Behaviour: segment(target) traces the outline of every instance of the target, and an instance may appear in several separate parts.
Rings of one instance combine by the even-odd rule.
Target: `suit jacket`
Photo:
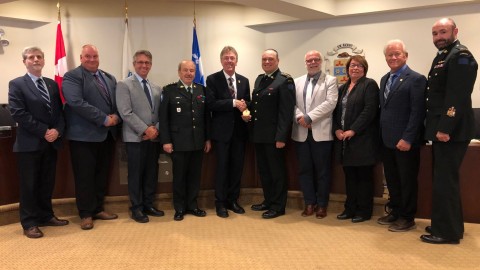
[[[44,137],[47,129],[56,129],[59,133],[60,137],[56,141],[52,142],[54,148],[58,149],[61,145],[62,137],[60,136],[64,133],[65,124],[60,96],[58,87],[55,81],[45,77],[43,78],[50,96],[51,114],[46,103],[32,79],[27,74],[9,82],[9,94],[8,92],[10,112],[13,118],[18,124],[16,139],[13,148],[13,152],[27,152],[45,149],[49,143]]]
[[[441,52],[434,60],[431,67],[428,78],[426,97],[426,122],[425,139],[433,141],[437,141],[436,134],[438,131],[449,134],[451,141],[470,141],[474,135],[474,117],[472,106],[471,94],[476,80],[478,65],[470,51],[457,40]]]
[[[404,140],[415,146],[421,144],[423,140],[423,133],[424,127],[423,123],[425,118],[425,99],[426,77],[412,70],[407,66],[395,81],[387,99],[384,98],[385,87],[391,73],[388,73],[382,77],[380,85],[380,92],[379,96],[381,112],[380,113],[380,128],[382,140],[385,146],[392,149],[396,149],[396,146],[400,139]]]
[[[335,77],[326,74],[322,72],[318,80],[313,88],[310,107],[306,111],[304,98],[303,94],[307,78],[307,74],[295,79],[296,93],[296,98],[295,115],[293,120],[292,133],[292,139],[295,141],[302,142],[306,141],[308,134],[308,129],[301,126],[297,123],[297,118],[301,117],[307,114],[312,121],[311,126],[312,134],[315,141],[333,141],[332,128],[332,114],[337,102],[338,94],[337,82]]]
[[[206,81],[207,87],[207,98],[206,96],[207,105],[212,114],[212,131],[211,138],[218,141],[227,142],[231,140],[232,136],[235,136],[244,140],[248,140],[248,131],[247,124],[241,119],[241,113],[237,108],[233,107],[233,99],[230,94],[227,81],[223,71],[223,70],[208,76]],[[250,89],[249,80],[243,76],[235,72],[237,94],[236,99],[241,100],[241,99],[245,100],[248,105],[250,101]]]
[[[180,80],[176,83],[169,84],[163,88],[163,98],[160,107],[159,117],[160,123],[160,143],[165,144],[173,143],[173,151],[194,151],[204,149],[205,142],[210,139],[210,115],[206,107],[205,98],[206,88],[202,85],[193,83],[193,95],[189,94]]]
[[[269,76],[259,75],[256,80],[254,89],[252,93],[252,101],[249,107],[252,117],[252,141],[255,143],[265,143],[286,142],[289,136],[294,112],[295,102],[295,86],[293,78],[289,75],[278,70]]]
[[[344,119],[344,129],[341,124],[342,112],[342,100],[347,93],[350,80],[339,88],[339,92],[337,104],[333,114],[333,133],[337,130],[352,130],[356,133],[350,140],[340,141],[335,137],[334,149],[337,159],[345,166],[363,166],[374,165],[378,158],[378,128],[379,94],[379,89],[377,84],[374,80],[364,77],[357,81],[356,85],[349,93]]]
[[[105,140],[110,132],[115,139],[117,135],[117,126],[109,127],[104,127],[104,122],[108,114],[118,114],[116,105],[115,96],[116,81],[115,77],[99,69],[105,81],[110,97],[110,102],[107,102],[92,74],[81,66],[80,66],[64,74],[62,89],[66,103],[65,110],[67,125],[67,138],[71,140],[90,142],[101,142]]]
[[[145,130],[150,126],[154,126],[158,129],[159,127],[158,120],[162,89],[149,80],[152,96],[153,108],[151,107],[143,88],[143,83],[140,82],[134,74],[124,80],[118,82],[116,88],[116,101],[119,114],[123,120],[122,133],[124,142],[141,142]],[[152,141],[159,141],[158,137]]]

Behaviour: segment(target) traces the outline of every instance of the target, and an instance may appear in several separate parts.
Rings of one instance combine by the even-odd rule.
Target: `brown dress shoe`
[[[416,228],[416,225],[414,221],[412,220],[410,221],[403,218],[399,218],[398,220],[388,227],[388,230],[394,232],[405,232]]]
[[[316,218],[321,219],[325,218],[327,215],[327,207],[317,207],[316,210]]]
[[[304,210],[301,214],[301,216],[305,217],[313,215],[313,214],[315,211],[315,205],[306,205]]]
[[[80,225],[82,230],[89,230],[93,228],[94,226],[92,217],[85,217],[87,218],[83,218],[81,219],[81,223]]]
[[[27,229],[23,229],[25,230],[23,232],[26,237],[31,238],[39,238],[43,237],[43,233],[37,226],[33,226]]]
[[[106,211],[102,211],[94,215],[93,219],[108,220],[118,219],[118,215],[112,213],[104,212]]]
[[[58,219],[58,218],[54,216],[48,221],[39,225],[40,227],[47,226],[64,226],[69,224],[69,221],[67,220]]]

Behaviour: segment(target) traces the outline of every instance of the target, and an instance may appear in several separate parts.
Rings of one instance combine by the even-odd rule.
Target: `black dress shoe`
[[[353,215],[348,213],[345,211],[341,213],[342,214],[337,215],[337,219],[341,220],[345,220],[348,219],[353,218]]]
[[[39,227],[50,226],[64,226],[69,224],[69,221],[67,220],[58,219],[58,218],[54,216],[50,220],[39,225]]]
[[[269,209],[269,206],[266,205],[262,203],[260,204],[255,204],[251,206],[251,209],[254,211],[264,211]]]
[[[143,211],[146,215],[154,216],[159,217],[164,216],[164,211],[157,209],[156,208],[152,206],[153,207],[145,207]]]
[[[145,223],[149,222],[149,220],[148,216],[144,214],[141,210],[133,210],[132,213],[132,219],[139,223]]]
[[[459,240],[457,239],[446,239],[432,235],[421,235],[420,239],[424,242],[432,244],[459,244]]]
[[[176,221],[180,221],[184,219],[185,212],[181,211],[176,211],[174,215],[174,220]]]
[[[198,208],[196,208],[192,210],[187,210],[186,212],[187,214],[191,214],[198,217],[204,217],[206,216],[206,212],[205,211]]]
[[[234,201],[234,202],[228,205],[227,209],[232,211],[237,214],[244,214],[245,212],[244,208],[239,205],[238,202]]]
[[[43,237],[43,233],[37,226],[33,226],[27,229],[23,229],[25,230],[23,232],[26,237],[31,238],[39,238]]]
[[[217,206],[216,211],[217,216],[223,218],[227,218],[229,215],[227,209],[224,207],[218,207]]]
[[[352,223],[357,223],[366,221],[370,219],[371,218],[368,218],[360,216],[354,216],[352,219]]]
[[[262,214],[262,218],[266,219],[270,219],[278,217],[285,214],[285,211],[278,211],[271,209]]]

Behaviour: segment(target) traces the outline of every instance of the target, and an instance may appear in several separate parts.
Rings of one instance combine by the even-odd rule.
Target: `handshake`
[[[235,100],[235,106],[240,112],[244,112],[247,108],[247,104],[246,104],[245,100],[241,99],[242,100]]]

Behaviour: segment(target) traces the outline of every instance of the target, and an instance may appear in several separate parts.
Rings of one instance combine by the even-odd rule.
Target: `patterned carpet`
[[[251,211],[248,204],[244,201],[247,211],[244,215],[231,214],[226,220],[217,217],[213,208],[207,208],[207,217],[199,218],[188,214],[182,222],[173,221],[173,211],[166,201],[159,202],[159,206],[167,212],[165,217],[151,217],[149,223],[139,224],[129,218],[126,199],[107,204],[107,210],[118,211],[119,219],[111,221],[95,221],[95,229],[83,232],[79,226],[80,219],[72,211],[67,218],[71,223],[65,227],[42,227],[45,236],[40,239],[29,239],[23,236],[19,223],[0,225],[0,269],[206,269],[480,269],[480,224],[465,224],[466,234],[460,245],[430,245],[421,242],[419,238],[429,220],[417,220],[417,229],[404,233],[393,233],[376,223],[377,215],[372,220],[358,224],[337,220],[336,215],[341,211],[341,202],[331,202],[328,216],[321,221],[312,217],[302,218],[300,207],[292,207],[290,203],[286,215],[272,220],[263,220],[258,212]],[[74,210],[70,204],[66,210],[56,206],[57,214]]]

